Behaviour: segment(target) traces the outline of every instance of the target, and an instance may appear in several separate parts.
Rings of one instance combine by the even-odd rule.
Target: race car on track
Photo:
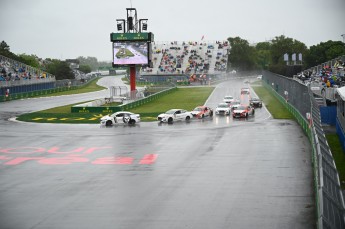
[[[241,105],[239,106],[233,110],[233,114],[232,112],[234,118],[247,118],[250,114],[252,117],[255,113],[255,109],[253,107],[245,105]]]
[[[230,103],[234,101],[234,100],[233,96],[228,95],[224,97],[223,100],[224,103]]]
[[[261,109],[262,105],[262,101],[258,98],[251,98],[249,101],[251,106],[256,107],[260,107]]]
[[[230,115],[231,109],[229,105],[230,104],[224,103],[219,103],[217,107],[216,108],[215,113],[218,115]]]
[[[205,106],[199,106],[197,107],[192,111],[191,112],[193,116],[194,117],[198,118],[211,117],[213,116],[213,109],[209,107]]]
[[[175,121],[189,121],[193,116],[194,115],[190,112],[182,109],[171,109],[166,112],[159,115],[158,115],[157,119],[159,122],[172,123]]]
[[[119,124],[121,123],[133,125],[133,124],[141,122],[140,121],[140,115],[125,111],[119,111],[121,112],[117,112],[110,115],[103,116],[100,120],[100,124],[106,126],[110,126],[115,124]]]
[[[241,105],[240,101],[236,100],[232,102],[229,104],[230,109],[233,110],[239,106]]]
[[[250,89],[248,88],[241,88],[241,95],[244,94],[250,94]]]

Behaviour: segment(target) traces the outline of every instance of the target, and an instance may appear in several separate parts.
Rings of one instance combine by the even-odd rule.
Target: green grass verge
[[[284,107],[276,97],[269,92],[266,88],[259,84],[255,84],[251,85],[255,92],[260,98],[264,103],[266,107],[275,119],[295,119],[293,115]]]
[[[166,111],[170,109],[177,108],[188,110],[193,110],[196,106],[203,105],[214,89],[214,87],[197,87],[193,88],[177,88],[177,90],[169,94],[149,103],[143,105],[139,107],[129,110],[134,113],[139,113],[143,120],[151,121],[156,120],[156,117],[161,113]]]
[[[345,153],[343,149],[342,148],[339,138],[337,134],[326,134],[327,141],[331,149],[332,154],[337,168],[338,174],[339,172],[339,177],[342,189],[345,189]]]
[[[99,77],[98,77],[94,79],[89,83],[83,86],[81,86],[76,89],[72,89],[64,91],[47,94],[45,94],[34,96],[30,96],[31,98],[34,97],[46,97],[55,96],[68,95],[85,93],[97,91],[107,89],[106,87],[103,87],[96,84],[99,79]]]
[[[195,109],[194,108],[199,105],[203,105],[213,90],[213,87],[201,87],[197,88],[183,88],[179,89],[156,100],[129,111],[136,113],[140,113],[142,121],[155,121],[158,114],[166,111],[173,108],[179,108],[189,110]],[[40,111],[19,116],[17,119],[21,121],[45,123],[74,123],[79,124],[88,123],[92,124],[95,123],[99,123],[99,118],[106,114],[88,113],[71,113],[71,107],[77,104],[69,104],[71,105],[62,106]]]

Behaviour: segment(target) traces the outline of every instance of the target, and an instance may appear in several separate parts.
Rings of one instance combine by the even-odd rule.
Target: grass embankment
[[[175,108],[179,108],[189,110],[195,109],[194,108],[199,105],[203,105],[213,90],[213,87],[200,87],[196,88],[180,88],[173,92],[169,94],[165,95],[158,99],[149,103],[143,105],[129,111],[140,114],[142,121],[151,121],[156,120],[157,115],[170,109]],[[72,104],[63,106],[50,109],[22,115],[16,118],[21,121],[45,123],[68,123],[83,124],[87,123],[91,124],[95,123],[99,123],[99,118],[106,114],[90,113],[71,113],[71,107],[77,104]]]
[[[136,108],[130,110],[131,112],[140,114],[143,120],[147,121],[151,121],[156,120],[156,117],[161,113],[166,111],[170,109],[177,108],[188,110],[193,110],[196,106],[203,105],[214,89],[214,87],[197,87],[195,88],[179,88],[175,91],[156,100],[152,102],[148,103]]]
[[[98,77],[94,79],[89,83],[83,86],[81,86],[76,89],[59,92],[49,94],[45,95],[40,95],[39,97],[57,96],[66,95],[76,94],[87,93],[102,90],[107,88],[97,85],[97,81],[99,80],[99,77]]]
[[[326,134],[327,141],[331,149],[332,154],[339,174],[340,184],[341,182],[341,187],[344,191],[345,187],[345,153],[343,149],[342,148],[339,138],[337,134]]]
[[[293,115],[284,107],[276,97],[269,92],[266,88],[261,85],[261,82],[257,82],[251,85],[255,92],[260,98],[263,102],[270,113],[272,114],[273,118],[278,119],[295,119]]]

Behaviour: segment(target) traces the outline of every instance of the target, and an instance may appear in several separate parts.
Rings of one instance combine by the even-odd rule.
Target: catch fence
[[[338,173],[333,157],[321,124],[320,105],[317,98],[309,87],[295,80],[269,72],[264,72],[263,77],[264,86],[271,91],[290,112],[294,115],[298,122],[302,127],[308,137],[312,147],[312,157],[316,203],[317,225],[319,229],[345,229],[345,206]]]

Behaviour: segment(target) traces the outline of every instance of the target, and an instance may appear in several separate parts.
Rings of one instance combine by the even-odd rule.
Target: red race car
[[[196,107],[193,111],[190,112],[193,114],[193,117],[200,118],[208,117],[212,117],[213,115],[213,109],[209,107],[205,106],[200,106]]]
[[[233,114],[232,112],[234,118],[246,118],[250,115],[252,115],[252,117],[255,113],[255,109],[251,106],[243,105],[241,105],[239,106],[233,110]]]

